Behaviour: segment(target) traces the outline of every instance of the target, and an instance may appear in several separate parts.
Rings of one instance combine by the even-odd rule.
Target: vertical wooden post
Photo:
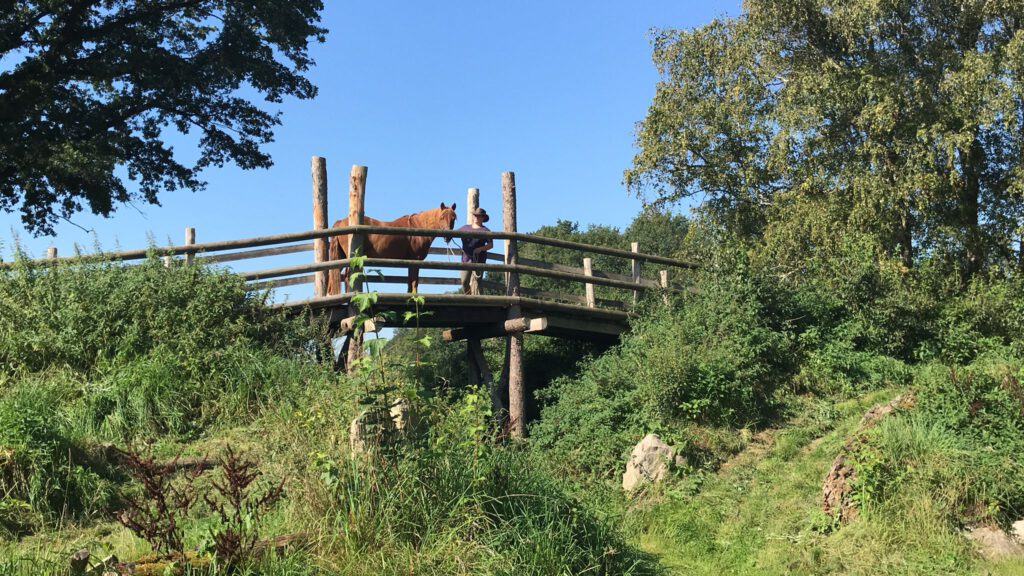
[[[47,250],[47,258],[50,259],[56,259],[58,256],[58,251],[56,247],[49,247]]]
[[[353,165],[350,175],[349,206],[348,225],[362,225],[363,221],[365,196],[368,168],[364,166]],[[354,368],[357,362],[363,355],[362,345],[363,332],[360,326],[358,331],[353,331],[350,342],[347,365],[350,373]],[[359,233],[351,233],[349,237],[349,258],[353,257],[357,252],[361,255],[363,251],[363,235]],[[354,293],[361,292],[363,282],[359,279],[349,282],[349,291]],[[355,315],[357,311],[354,306],[350,305],[349,310],[350,315]],[[349,270],[350,277],[354,271],[350,265]]]
[[[596,307],[595,289],[593,284],[589,282],[585,284],[586,302],[588,307],[592,308]],[[593,267],[592,258],[588,257],[583,259],[584,274],[589,277],[593,277]]]
[[[173,262],[172,256],[168,255],[164,256],[163,257],[163,263],[165,268],[170,268],[172,265],[172,260]]]
[[[318,230],[326,229],[328,225],[328,192],[326,158],[314,156],[312,160],[313,212],[313,229]],[[328,260],[329,238],[316,238],[314,242],[314,263],[320,263]],[[321,297],[327,295],[328,271],[317,271],[315,274],[314,297]]]
[[[510,435],[514,438],[524,438],[526,433],[526,398],[523,365],[523,333],[515,333],[506,337],[506,355],[505,362],[507,366],[509,399]],[[504,227],[506,232],[517,232],[516,188],[514,172],[505,172],[502,177],[504,216]],[[506,295],[511,296],[520,296],[519,273],[509,271],[506,275]],[[508,239],[506,243],[505,263],[514,266],[518,261],[517,244],[515,239]],[[509,308],[508,319],[523,317],[520,306],[515,305]]]
[[[665,305],[670,305],[670,300],[668,291],[669,285],[668,274],[668,270],[660,270],[659,273],[660,285],[664,292],[663,295],[663,301]]]
[[[631,259],[632,267],[632,276],[635,283],[639,284],[641,275],[640,268],[640,261],[636,259]],[[631,242],[631,252],[635,253],[639,253],[639,246],[638,242]],[[638,302],[640,295],[640,290],[635,290],[633,294],[633,300],[634,306]]]
[[[467,198],[467,215],[466,220],[467,224],[472,223],[472,214],[479,206],[479,188],[469,188]],[[479,283],[479,274],[475,272],[470,272],[470,294],[475,295],[480,294]]]
[[[196,237],[196,233],[195,228],[191,227],[187,227],[185,230],[185,245],[190,246],[195,244]],[[192,265],[194,261],[195,252],[187,251],[185,257],[187,265]]]
[[[479,188],[469,188],[468,190],[467,203],[466,222],[468,225],[471,221],[472,214],[479,206]]]

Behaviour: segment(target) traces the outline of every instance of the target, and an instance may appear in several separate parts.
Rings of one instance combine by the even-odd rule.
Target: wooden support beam
[[[313,230],[323,230],[328,228],[328,185],[326,163],[326,158],[314,156],[312,160],[313,212]],[[329,260],[329,238],[316,238],[313,243],[313,258],[315,264]],[[314,296],[327,296],[328,271],[318,271],[315,273]]]
[[[506,354],[505,363],[507,370],[503,370],[503,377],[506,373],[509,396],[509,432],[512,438],[524,438],[526,434],[526,394],[524,377],[523,358],[523,333],[514,333],[506,337]],[[515,176],[513,172],[505,172],[502,177],[504,223],[505,233],[517,233],[517,210]],[[506,275],[506,296],[519,297],[519,271],[513,270]],[[506,264],[514,266],[518,264],[517,240],[511,237],[506,243]],[[522,317],[521,307],[517,304],[509,307],[508,318],[512,319]]]
[[[491,397],[493,414],[497,422],[503,423],[508,413],[508,407],[505,403],[503,397],[503,390],[499,385],[495,385],[492,374],[485,357],[480,340],[468,340],[468,348],[470,353],[475,361],[476,367],[479,371],[479,378],[489,391]]]
[[[660,285],[663,290],[663,301],[665,305],[670,305],[670,300],[668,292],[669,288],[669,279],[667,270],[660,270],[659,273]]]
[[[190,247],[196,245],[196,231],[194,227],[187,227],[185,230],[185,246]],[[185,260],[187,265],[192,265],[194,262],[195,252],[191,250],[185,251]]]
[[[586,318],[579,318],[553,315],[546,317],[547,321],[546,333],[553,335],[568,332],[579,334],[591,334],[599,336],[618,336],[628,330],[628,324],[624,322],[619,322]]]
[[[585,289],[586,305],[590,308],[596,307],[596,301],[594,284],[588,281],[585,285]],[[593,267],[592,258],[588,257],[583,259],[583,263],[584,275],[588,277],[593,277]]]
[[[467,203],[466,222],[467,224],[471,223],[473,213],[479,206],[479,188],[469,188],[467,195]]]
[[[540,332],[546,329],[548,325],[546,317],[534,318],[523,317],[507,320],[502,323],[484,326],[454,328],[443,332],[442,337],[445,342],[452,342],[473,339],[484,339],[518,333]]]
[[[631,261],[632,265],[632,277],[634,283],[639,284],[641,280],[640,261],[634,257]],[[639,242],[631,242],[631,252],[635,254],[639,253]],[[633,301],[634,305],[638,303],[641,293],[638,289],[633,292]]]
[[[365,196],[368,168],[365,166],[353,165],[350,175],[349,206],[349,217],[348,224],[353,225],[362,225],[364,214]],[[350,374],[354,372],[358,360],[362,358],[363,353],[362,344],[362,334],[353,333],[349,348],[346,366]],[[352,233],[349,237],[349,256],[362,254],[363,240],[363,233]],[[352,282],[350,281],[349,290],[358,293],[362,287],[362,282],[359,278]],[[349,308],[350,315],[358,314],[350,303]],[[349,272],[350,276],[355,272],[350,265]]]
[[[350,316],[340,321],[338,330],[339,334],[345,334],[353,331],[356,327],[356,321],[359,316]],[[376,333],[380,331],[383,326],[374,319],[369,319],[364,321],[362,328],[363,328],[363,333]]]

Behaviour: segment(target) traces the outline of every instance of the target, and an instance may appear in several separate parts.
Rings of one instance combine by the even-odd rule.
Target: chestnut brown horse
[[[365,237],[361,254],[370,258],[382,258],[412,260],[425,260],[435,236],[413,236],[370,234]],[[384,222],[368,217],[363,218],[364,225],[445,230],[452,230],[456,219],[455,204],[448,207],[442,202],[439,208],[405,216],[390,222]],[[349,233],[332,237],[329,249],[329,256],[332,261],[348,257]],[[331,270],[328,276],[328,295],[336,295],[340,293],[342,275],[340,270]],[[410,293],[416,293],[418,289],[419,268],[409,268],[408,287]],[[348,226],[348,218],[335,222],[334,227]],[[345,284],[348,291],[347,268],[345,268]]]

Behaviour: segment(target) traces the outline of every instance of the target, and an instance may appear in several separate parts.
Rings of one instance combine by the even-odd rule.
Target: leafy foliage
[[[1022,139],[1020,125],[1024,79],[1021,4],[1010,2],[857,2],[760,0],[746,3],[741,17],[718,20],[691,31],[661,30],[654,37],[654,60],[663,78],[637,137],[638,153],[625,179],[632,191],[667,202],[706,193],[700,211],[741,238],[768,241],[781,249],[780,269],[798,270],[804,259],[833,249],[851,234],[866,234],[879,254],[896,255],[909,267],[925,254],[940,257],[969,277],[991,264],[1013,268],[1020,265]]]
[[[140,199],[157,204],[159,191],[202,188],[199,171],[231,161],[244,168],[268,167],[272,160],[259,146],[271,141],[280,118],[238,95],[244,87],[273,104],[288,96],[310,99],[317,90],[303,75],[313,63],[307,51],[310,40],[323,41],[326,31],[318,25],[322,2],[311,0],[284,3],[262,0],[243,5],[215,0],[163,2],[90,0],[70,2],[31,0],[7,7],[0,16],[0,54],[6,63],[0,79],[0,208],[8,212],[19,208],[26,226],[37,233],[52,233],[54,220],[74,214],[87,206],[93,213],[109,215],[118,204]],[[199,157],[193,167],[184,166],[164,140],[170,129],[183,133],[199,131]],[[137,190],[127,185],[116,169],[126,167],[128,180],[139,183]]]

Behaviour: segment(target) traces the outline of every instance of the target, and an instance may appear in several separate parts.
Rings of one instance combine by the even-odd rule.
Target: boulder
[[[622,486],[625,491],[630,492],[647,483],[657,483],[667,478],[675,467],[685,465],[685,460],[670,446],[662,441],[658,435],[652,433],[644,437],[633,449],[623,475]]]
[[[408,400],[400,399],[394,402],[387,408],[378,407],[365,410],[350,423],[349,437],[350,447],[353,453],[358,454],[366,453],[372,448],[383,446],[392,445],[412,432],[417,426],[416,414]]]
[[[1011,534],[1020,542],[1024,545],[1024,519],[1016,521],[1012,525]]]
[[[1024,558],[1024,545],[998,527],[982,526],[964,532],[967,538],[975,542],[980,554],[988,560],[1001,560],[1011,558]]]
[[[866,441],[866,431],[872,428],[885,418],[897,412],[907,410],[914,406],[915,398],[911,395],[901,395],[890,402],[876,406],[867,411],[861,420],[856,433],[847,440],[840,453],[835,459],[823,483],[822,509],[825,514],[844,523],[851,521],[857,517],[858,511],[852,497],[853,485],[857,477],[857,472],[848,456],[855,453]]]

